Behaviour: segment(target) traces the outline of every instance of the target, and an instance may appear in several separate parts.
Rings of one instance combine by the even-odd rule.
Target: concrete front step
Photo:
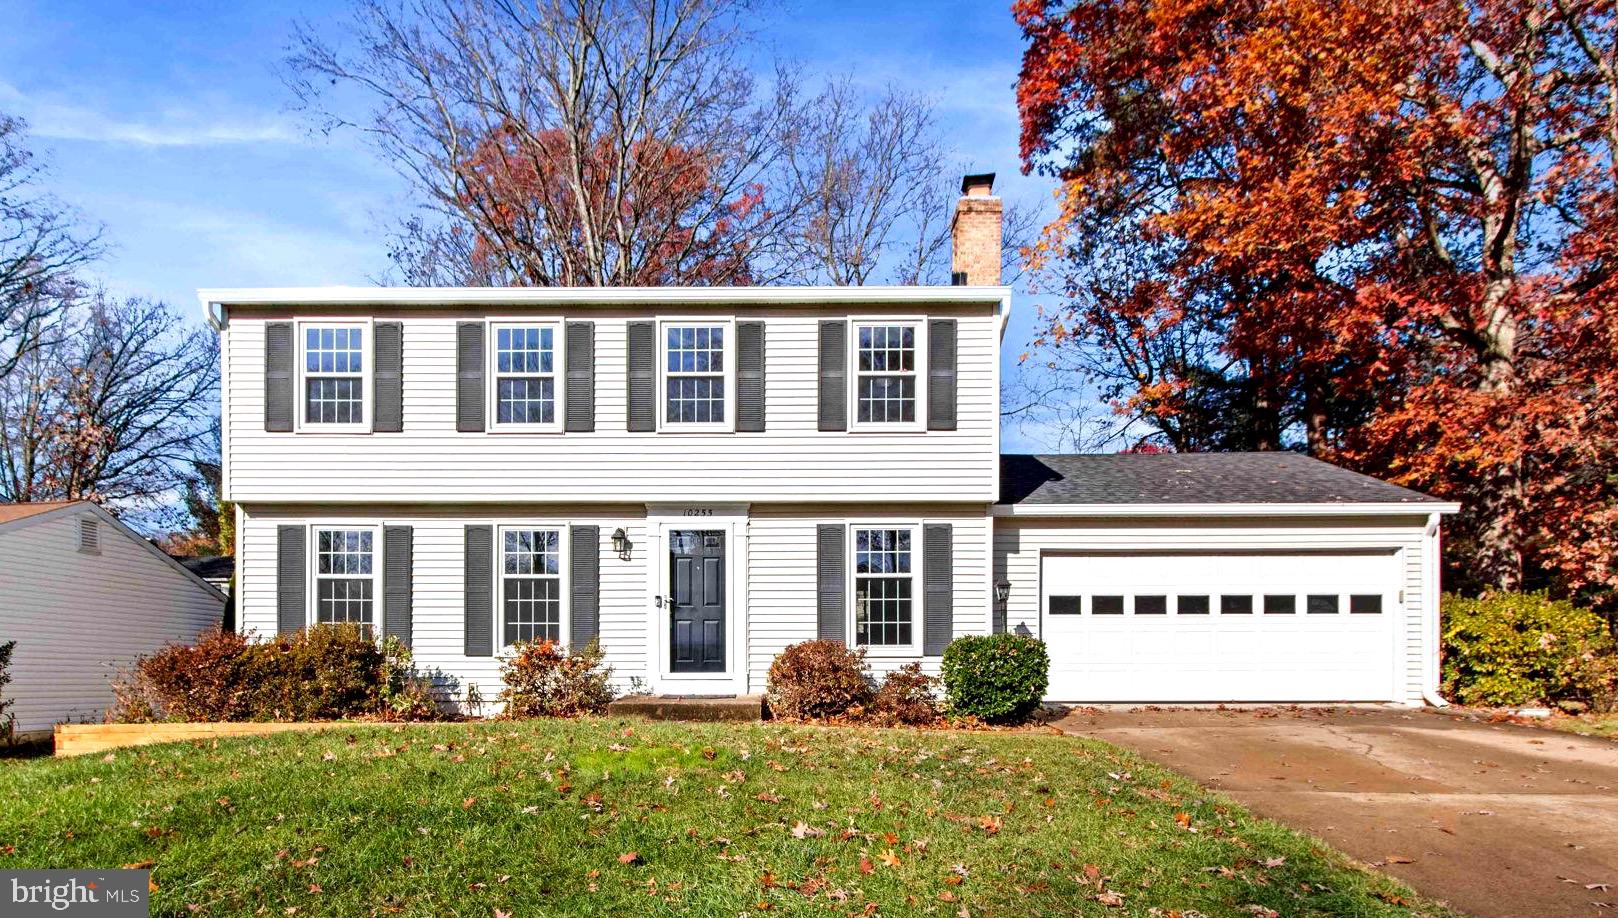
[[[759,722],[762,718],[762,695],[719,696],[633,695],[612,701],[608,707],[608,714],[636,716],[657,720],[727,722]]]

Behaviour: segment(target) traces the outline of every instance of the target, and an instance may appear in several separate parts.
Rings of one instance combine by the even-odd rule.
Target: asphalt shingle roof
[[[1123,505],[1203,503],[1345,503],[1442,503],[1436,498],[1292,452],[1251,452],[1247,453],[1002,455],[999,504],[1114,504]]]

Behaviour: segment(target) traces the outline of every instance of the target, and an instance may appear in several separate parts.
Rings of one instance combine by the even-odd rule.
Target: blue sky
[[[401,181],[353,137],[311,135],[276,73],[296,18],[335,27],[346,5],[342,2],[89,2],[85,0],[12,0],[0,42],[0,110],[29,120],[35,150],[49,158],[53,191],[103,225],[112,250],[97,271],[112,292],[165,299],[194,315],[196,287],[368,283],[388,269],[383,232],[409,200]],[[778,53],[820,72],[848,72],[874,88],[889,82],[933,96],[944,133],[960,154],[951,171],[997,171],[1002,196],[1050,211],[1050,180],[1017,174],[1017,120],[1013,92],[1021,51],[1021,39],[1004,0],[983,3],[906,1],[793,3],[764,21],[762,38]],[[1007,373],[1028,339],[1034,302],[1022,296],[1005,342]],[[1007,429],[1006,449],[1038,448],[1039,442]]]

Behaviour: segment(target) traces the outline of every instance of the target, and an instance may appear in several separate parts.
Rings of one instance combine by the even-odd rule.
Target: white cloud
[[[53,139],[157,147],[174,147],[263,143],[294,143],[302,141],[302,134],[285,117],[257,114],[241,117],[220,118],[174,108],[152,122],[115,118],[88,106],[31,95],[0,81],[0,103],[26,120],[33,135]]]

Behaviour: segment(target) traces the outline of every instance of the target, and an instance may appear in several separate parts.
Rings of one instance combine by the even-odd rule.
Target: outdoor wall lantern
[[[632,545],[624,528],[619,527],[612,533],[612,548],[622,560],[629,561]]]
[[[1010,582],[1006,580],[999,580],[994,585],[994,594],[996,602],[1003,607],[1007,604],[1011,586]]]

